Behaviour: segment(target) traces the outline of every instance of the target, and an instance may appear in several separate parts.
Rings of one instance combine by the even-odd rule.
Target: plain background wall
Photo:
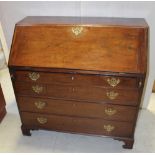
[[[155,51],[154,53],[155,47],[155,16],[154,18],[155,12],[155,2],[105,2],[107,1],[99,2],[83,2],[79,1],[73,2],[58,2],[55,1],[51,2],[0,2],[0,20],[2,24],[8,45],[9,49],[10,47],[14,29],[15,23],[20,20],[26,16],[33,16],[31,15],[42,16],[92,16],[115,17],[138,17],[145,18],[147,21],[150,27],[150,41],[149,66],[148,66],[150,70],[149,73],[148,81],[146,86],[146,90],[144,94],[144,100],[142,103],[144,108],[146,108],[148,104],[151,92],[152,91],[153,81],[155,78],[155,68],[154,70],[155,64]]]

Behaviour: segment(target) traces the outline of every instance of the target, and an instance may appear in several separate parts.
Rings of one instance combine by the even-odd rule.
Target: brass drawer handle
[[[72,26],[72,31],[75,36],[77,36],[81,34],[83,30],[83,27],[81,26],[74,26],[73,28]]]
[[[41,101],[37,101],[33,104],[39,109],[43,109],[46,105],[46,103]]]
[[[111,116],[115,114],[116,114],[117,110],[115,109],[110,108],[106,108],[105,110],[105,114],[109,115],[107,116]]]
[[[119,94],[119,93],[112,91],[108,92],[106,94],[109,99],[112,100],[116,99],[116,98]]]
[[[40,75],[39,73],[31,72],[33,73],[29,73],[29,78],[34,81],[37,81],[39,79]]]
[[[109,125],[104,125],[104,129],[108,132],[112,132],[115,128],[113,125],[107,124]]]
[[[38,94],[42,92],[43,91],[43,87],[41,86],[35,85],[37,86],[32,86],[32,90],[36,93]]]
[[[47,118],[42,117],[38,117],[37,120],[40,124],[46,124],[47,122]]]
[[[118,79],[111,77],[113,78],[108,78],[107,81],[110,86],[115,87],[120,83],[120,79],[118,77]]]

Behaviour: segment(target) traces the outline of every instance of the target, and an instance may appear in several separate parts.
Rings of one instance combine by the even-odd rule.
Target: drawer
[[[45,129],[52,130],[69,132],[78,133],[83,133],[101,135],[113,136],[124,137],[130,137],[132,136],[133,128],[133,124],[131,123],[125,122],[121,122],[107,121],[100,119],[93,119],[87,118],[73,117],[54,115],[48,115],[33,113],[22,112],[21,115],[22,121],[24,124],[24,126],[27,126],[33,129],[34,128]]]
[[[84,101],[97,102],[104,102],[120,104],[133,105],[137,105],[138,100],[139,96],[139,91],[136,89],[110,89],[109,87],[109,89],[101,87],[97,87],[72,85],[53,85],[37,84],[25,83],[19,82],[15,82],[15,88],[17,95],[25,95],[38,96],[42,96],[60,99],[64,99]]]
[[[48,84],[71,84],[86,85],[103,86],[105,87],[118,88],[122,87],[127,88],[134,88],[138,87],[138,78],[134,77],[121,77],[98,75],[92,75],[80,74],[62,73],[52,73],[36,72],[20,71],[16,71],[15,74],[16,81],[23,82],[32,82]]]
[[[72,116],[86,117],[93,118],[102,118],[108,120],[127,121],[134,121],[136,114],[136,107],[128,106],[123,106],[107,104],[94,103],[88,102],[82,102],[65,100],[45,99],[41,98],[25,97],[17,97],[17,100],[21,111],[30,112],[42,113],[51,114],[65,115]]]

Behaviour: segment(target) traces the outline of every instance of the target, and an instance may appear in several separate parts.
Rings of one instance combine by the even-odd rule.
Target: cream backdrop
[[[155,16],[154,18],[155,12],[155,2],[109,2],[105,1],[101,2],[72,2],[57,2],[55,1],[51,2],[0,2],[0,20],[2,24],[8,45],[10,49],[12,37],[14,29],[15,23],[20,20],[26,16],[33,16],[31,15],[42,16],[92,16],[115,17],[138,17],[145,18],[147,21],[150,27],[150,48],[149,59],[150,59],[148,67],[149,67],[149,73],[148,82],[146,86],[146,90],[144,93],[144,99],[142,103],[142,105],[145,109],[148,105],[150,96],[154,78],[155,80],[155,59],[154,61],[155,55]]]

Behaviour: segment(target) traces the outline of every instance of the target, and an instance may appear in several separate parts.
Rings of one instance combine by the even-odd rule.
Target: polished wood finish
[[[113,120],[124,121],[133,122],[134,118],[135,120],[136,112],[136,107],[126,106],[115,105],[108,103],[101,103],[87,102],[83,102],[67,100],[51,99],[47,99],[31,97],[27,98],[28,97],[24,97],[19,96],[17,99],[19,103],[20,110],[24,112],[31,112],[47,114],[55,114],[60,115],[85,117],[94,118],[102,118],[108,120]],[[44,103],[44,106],[37,106],[36,102],[37,103]],[[110,110],[112,111],[111,113],[106,111]]]
[[[28,16],[23,19],[16,24],[18,26],[27,26],[40,25],[45,26],[49,25],[50,26],[51,24],[54,25],[90,25],[94,26],[98,25],[110,27],[109,26],[117,27],[115,26],[124,27],[134,27],[148,28],[148,24],[146,23],[144,19],[138,18],[121,18],[103,17],[72,17],[54,16]]]
[[[26,126],[30,127],[31,128],[35,128],[53,130],[60,131],[60,130],[68,132],[84,133],[100,135],[104,135],[108,136],[108,135],[112,136],[121,137],[128,137],[132,136],[133,124],[125,122],[106,121],[106,120],[101,119],[97,119],[93,118],[94,119],[87,118],[73,117],[54,115],[50,115],[36,114],[23,112],[21,113],[22,119],[22,120]],[[37,120],[37,118],[46,118],[47,120],[47,122],[43,124],[39,123]],[[108,131],[103,127],[106,125],[110,125],[114,127],[115,128],[111,131]]]
[[[67,99],[83,101],[103,102],[109,102],[120,104],[133,105],[137,105],[137,102],[139,98],[139,91],[138,93],[137,89],[127,89],[129,90],[121,89],[117,89],[98,87],[94,87],[79,85],[47,85],[43,84],[29,83],[15,82],[15,86],[16,92],[20,95],[24,95],[39,96],[53,98],[63,99]],[[110,99],[110,98],[107,93],[111,93],[109,92],[114,92],[114,94],[118,94],[119,95],[114,98],[116,99]],[[33,86],[34,87],[42,88],[41,92],[36,92],[33,90]]]
[[[81,36],[75,37],[72,32],[72,28],[75,25],[56,25],[50,26],[45,23],[40,23],[39,25],[45,24],[45,26],[32,25],[32,26],[17,25],[15,31],[9,63],[9,65],[18,66],[32,67],[57,68],[66,68],[88,70],[100,70],[118,72],[123,72],[138,73],[145,72],[144,68],[140,68],[145,63],[143,59],[140,55],[142,55],[140,48],[144,44],[144,40],[138,38],[144,37],[144,29],[145,25],[142,29],[140,25],[134,28],[128,27],[122,27],[118,21],[118,26],[104,26],[104,22],[102,26],[81,25],[85,28],[84,29]],[[69,65],[72,64],[72,66]]]
[[[132,148],[134,141],[134,132],[140,103],[144,85],[147,68],[148,30],[148,26],[144,19],[107,18],[95,17],[28,17],[16,24],[11,50],[9,62],[9,67],[14,89],[21,118],[23,135],[31,135],[30,130],[44,129],[74,133],[100,135],[108,136],[125,142],[124,148]]]
[[[5,105],[6,105],[3,94],[1,86],[0,87],[0,122],[1,122],[6,114],[6,110]]]
[[[47,84],[72,84],[76,83],[77,85],[82,84],[82,85],[97,86],[102,86],[106,87],[113,88],[107,81],[109,80],[107,79],[116,78],[114,79],[121,81],[117,84],[117,88],[129,88],[129,89],[133,88],[137,88],[139,87],[138,85],[139,79],[134,77],[129,77],[111,76],[106,75],[108,76],[98,74],[98,75],[81,74],[73,73],[75,74],[69,73],[51,73],[35,72],[35,74],[38,74],[39,77],[34,82],[29,76],[29,75],[34,73],[34,72],[20,71],[16,71],[14,75],[16,79],[16,81],[21,82],[25,81],[26,82],[33,82]]]
[[[50,67],[57,68],[69,68],[71,63],[72,63],[72,69],[97,70],[102,70],[109,71],[113,69],[116,72],[140,72],[138,63],[137,58],[140,53],[139,47],[141,43],[139,39],[140,35],[139,29],[135,30],[135,29],[132,30],[116,28],[114,29],[110,27],[106,28],[100,27],[86,27],[84,28],[86,32],[83,32],[83,36],[76,38],[73,35],[71,31],[73,26],[64,27],[60,26],[54,27],[47,27],[41,28],[37,26],[32,27],[28,27],[23,31],[23,27],[18,27],[16,31],[15,43],[20,41],[17,39],[24,38],[20,42],[21,46],[13,46],[12,51],[20,51],[20,55],[18,55],[18,52],[13,52],[10,62],[15,66],[19,64],[22,66]],[[40,62],[41,57],[46,57],[46,61]],[[112,55],[111,53],[115,53],[118,57]],[[31,58],[35,57],[35,60],[29,58],[31,53]],[[40,39],[43,39],[42,43],[40,43]],[[77,61],[71,62],[76,58]],[[115,61],[115,66],[112,62]],[[18,34],[21,36],[18,38]],[[41,52],[45,50],[47,52]],[[98,35],[96,38],[96,33]],[[22,45],[23,45],[24,43],[24,49]],[[44,32],[48,32],[47,34]],[[37,45],[40,44],[40,46]],[[122,59],[119,58],[122,57]]]

